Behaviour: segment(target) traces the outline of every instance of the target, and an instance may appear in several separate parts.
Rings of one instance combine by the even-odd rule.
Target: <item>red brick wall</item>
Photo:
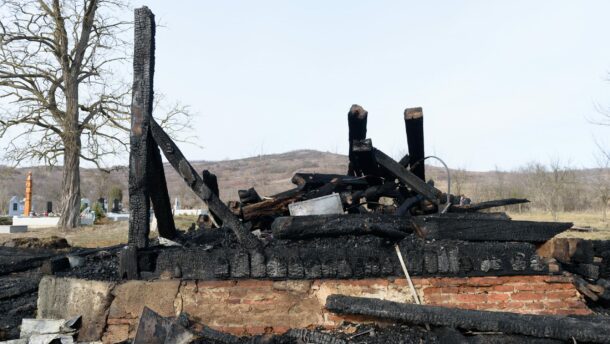
[[[534,314],[588,314],[592,312],[586,307],[581,296],[567,277],[551,276],[513,276],[511,277],[443,278],[419,280],[422,285],[425,303],[429,304],[480,310],[503,311]]]
[[[366,279],[362,280],[324,280],[272,281],[260,280],[216,281],[180,281],[176,280],[151,282],[131,281],[116,287],[113,293],[115,297],[109,311],[104,342],[109,343],[133,337],[141,309],[146,306],[165,316],[173,316],[183,311],[187,312],[197,322],[227,332],[240,335],[270,332],[280,333],[292,328],[302,328],[315,326],[336,327],[343,321],[371,321],[371,319],[338,316],[325,310],[324,305],[328,296],[332,294],[372,297],[401,302],[413,302],[405,279]],[[414,283],[423,302],[427,304],[473,309],[540,314],[587,314],[591,312],[568,278],[559,276],[514,276],[510,277],[444,278],[415,278]]]

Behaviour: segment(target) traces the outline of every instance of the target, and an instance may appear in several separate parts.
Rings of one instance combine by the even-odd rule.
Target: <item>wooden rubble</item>
[[[610,343],[610,325],[605,317],[592,317],[579,319],[562,316],[532,315],[504,312],[469,310],[453,308],[392,302],[378,299],[354,297],[341,295],[332,295],[327,298],[326,307],[330,311],[341,314],[373,316],[379,318],[421,325],[428,324],[435,326],[444,326],[480,332],[500,332],[508,334],[519,334],[542,338],[549,338],[565,340],[574,340],[579,342],[602,343]]]
[[[207,169],[200,175],[185,158],[178,147],[152,117],[155,25],[153,13],[145,7],[135,11],[135,29],[134,72],[129,183],[131,212],[129,231],[129,249],[125,251],[121,260],[121,274],[132,278],[138,275],[138,266],[132,261],[140,255],[136,252],[147,247],[150,222],[149,205],[151,201],[156,216],[161,237],[180,242],[184,240],[175,229],[160,154],[160,150],[187,184],[207,205],[218,224],[231,231],[241,248],[252,256],[264,256],[261,241],[250,232],[255,229],[271,232],[276,239],[299,240],[312,238],[373,235],[396,242],[416,233],[421,239],[500,242],[504,241],[543,242],[572,225],[565,223],[539,223],[523,221],[512,221],[502,214],[490,215],[476,211],[492,207],[527,202],[522,199],[499,200],[469,205],[459,205],[457,196],[447,195],[425,180],[424,168],[423,110],[419,108],[408,108],[403,112],[410,153],[398,162],[373,146],[372,139],[366,139],[368,112],[359,105],[352,105],[347,114],[349,133],[349,167],[345,174],[296,173],[292,178],[295,188],[270,197],[261,197],[254,188],[239,191],[240,202],[227,205],[219,199],[217,177]],[[288,204],[313,199],[333,193],[339,194],[347,215],[289,217]]]
[[[515,198],[460,205],[460,195],[448,195],[425,179],[424,160],[423,109],[410,107],[403,112],[409,153],[398,162],[373,145],[372,139],[366,137],[368,113],[361,105],[353,105],[348,112],[349,165],[345,174],[296,173],[291,180],[295,188],[264,198],[253,188],[238,191],[239,201],[226,204],[219,198],[219,185],[213,172],[206,170],[200,175],[185,158],[178,147],[152,117],[154,61],[154,15],[145,7],[135,11],[135,41],[129,186],[130,200],[129,247],[123,251],[120,260],[120,275],[127,278],[156,277],[170,270],[175,277],[194,279],[259,278],[279,279],[356,278],[403,275],[392,248],[395,243],[408,252],[407,267],[414,276],[475,276],[561,273],[561,269],[551,268],[548,261],[537,254],[536,247],[571,227],[572,223],[513,221],[504,213],[480,212],[492,208],[524,203],[529,200]],[[480,331],[497,331],[543,337],[601,342],[610,337],[608,325],[555,317],[539,317],[448,309],[434,307],[388,303],[384,301],[333,296],[326,307],[340,313],[370,315],[421,324],[440,325]],[[216,221],[222,228],[185,238],[176,230],[171,211],[160,151],[200,199],[205,202]],[[591,257],[578,262],[558,259],[573,274],[576,287],[591,300],[610,299],[610,282]],[[346,214],[291,217],[287,207],[292,203],[333,194],[338,193]],[[159,236],[179,242],[183,247],[159,249],[148,245],[150,201],[158,221]],[[227,232],[234,238],[238,247],[224,244]],[[257,229],[268,236],[265,243],[252,232]],[[196,245],[209,245],[204,251]]]

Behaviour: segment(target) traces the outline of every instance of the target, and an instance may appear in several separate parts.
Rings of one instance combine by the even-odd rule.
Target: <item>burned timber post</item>
[[[129,192],[130,213],[129,228],[129,244],[138,248],[148,247],[148,237],[150,230],[150,203],[151,197],[160,235],[171,240],[176,234],[160,153],[150,134],[150,122],[152,118],[155,36],[155,26],[154,15],[146,6],[135,10],[134,27],[134,78],[132,94],[132,111],[130,141]]]
[[[407,137],[411,171],[420,179],[425,181],[425,169],[423,160],[425,156],[424,149],[423,111],[421,107],[414,108],[407,108],[404,112],[404,118]]]
[[[261,247],[260,242],[242,223],[218,197],[218,188],[213,175],[207,172],[203,177],[199,176],[171,139],[152,117],[155,38],[155,26],[154,15],[146,6],[135,10],[134,67],[134,78],[132,95],[131,142],[129,177],[130,218],[129,229],[129,243],[131,251],[148,246],[148,237],[150,230],[150,203],[151,199],[159,230],[159,236],[173,240],[177,234],[173,218],[159,147],[170,163],[183,178],[187,184],[208,206],[210,210],[224,226],[230,228],[245,249],[258,251]],[[126,252],[122,265],[128,269],[132,265],[126,261],[131,260]],[[124,271],[129,275],[129,271]]]

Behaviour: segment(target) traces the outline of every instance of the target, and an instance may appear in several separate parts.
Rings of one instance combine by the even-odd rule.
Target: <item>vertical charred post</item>
[[[135,9],[134,28],[134,56],[133,69],[134,67],[131,113],[130,148],[129,171],[129,201],[130,207],[129,230],[129,244],[139,248],[148,246],[148,236],[150,229],[149,215],[150,201],[150,193],[148,180],[149,138],[149,114],[152,113],[153,97],[154,51],[155,26],[153,13],[146,7]]]
[[[351,107],[348,113],[349,139],[349,160],[348,175],[353,176],[362,176],[362,171],[358,167],[354,159],[353,142],[363,140],[366,138],[368,112],[359,105],[355,104],[351,106]]]
[[[150,229],[150,203],[151,199],[157,221],[160,236],[170,239],[175,237],[176,231],[160,153],[150,133],[150,121],[153,109],[153,87],[155,56],[155,23],[154,14],[146,6],[135,10],[134,31],[134,79],[132,93],[132,109],[130,140],[129,194],[130,204],[129,244],[138,248],[146,247],[148,243],[148,237]]]
[[[404,112],[404,116],[409,154],[409,159],[411,170],[416,176],[425,181],[425,169],[423,160],[425,156],[424,149],[423,113],[422,107],[417,107],[415,108],[407,108]]]

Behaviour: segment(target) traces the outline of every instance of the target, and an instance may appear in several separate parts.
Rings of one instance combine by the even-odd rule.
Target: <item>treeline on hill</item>
[[[531,163],[513,171],[472,172],[461,169],[451,169],[451,194],[462,194],[477,202],[493,199],[512,198],[529,198],[532,203],[512,206],[508,210],[513,212],[544,211],[556,216],[558,212],[583,211],[597,211],[604,217],[610,198],[610,169],[576,169],[556,163],[547,164]],[[295,172],[330,173],[339,173],[347,170],[347,157],[343,155],[307,150],[302,150],[279,154],[267,155],[242,159],[211,162],[204,161],[192,163],[197,170],[208,169],[217,175],[223,201],[238,200],[238,190],[253,187],[262,195],[271,195],[292,187],[290,180]],[[34,209],[39,212],[45,210],[47,201],[52,201],[57,210],[61,185],[61,167],[50,168],[46,167],[20,168],[0,167],[0,213],[7,213],[9,199],[14,195],[23,197],[27,171],[33,171],[34,189],[33,195]],[[111,188],[118,187],[123,191],[123,205],[127,207],[127,167],[121,167],[109,173],[93,169],[81,169],[82,196],[93,201],[101,197],[107,198]],[[165,168],[170,197],[180,199],[183,208],[197,208],[201,206],[200,200],[196,197],[172,168]],[[447,191],[447,177],[444,169],[427,165],[427,177],[432,178],[439,189]]]

